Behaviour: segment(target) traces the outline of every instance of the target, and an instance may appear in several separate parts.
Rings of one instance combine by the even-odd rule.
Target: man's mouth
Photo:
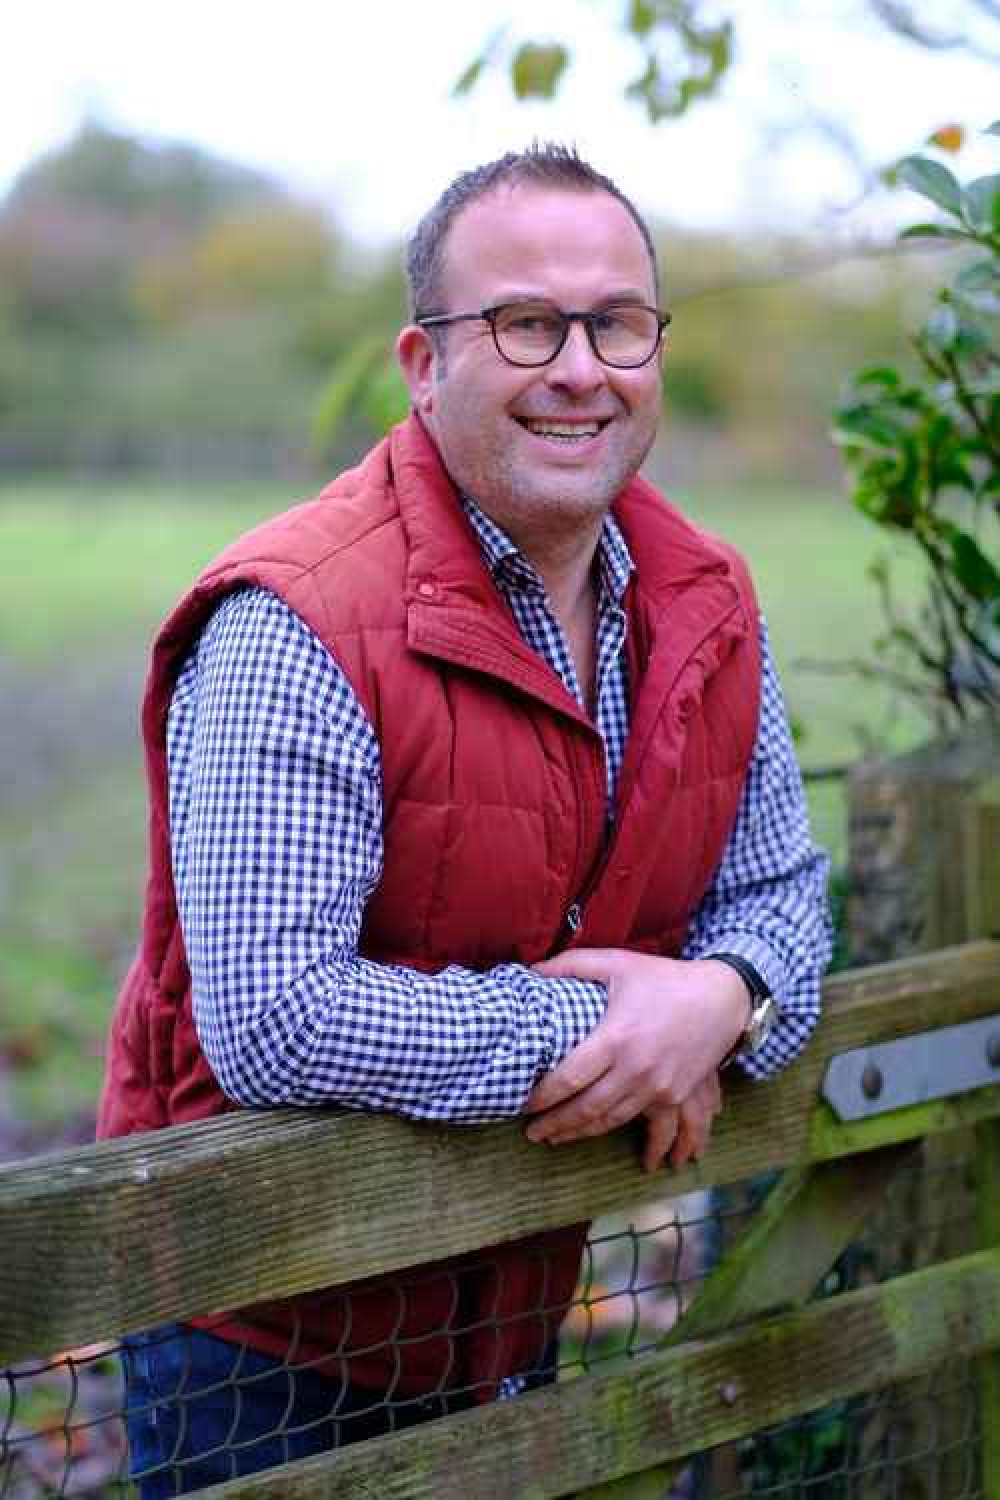
[[[584,421],[577,421],[516,417],[517,422],[527,430],[535,435],[568,443],[590,439],[597,436],[609,422],[610,418],[591,419]]]

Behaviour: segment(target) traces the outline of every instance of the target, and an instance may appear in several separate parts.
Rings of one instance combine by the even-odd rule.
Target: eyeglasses
[[[497,305],[478,312],[416,316],[415,321],[420,327],[431,328],[466,321],[485,321],[490,327],[497,352],[506,362],[519,367],[541,367],[553,361],[564,348],[573,321],[583,323],[594,355],[603,363],[614,368],[639,368],[654,357],[671,316],[653,307],[631,302],[610,303],[593,311],[564,311],[550,302],[524,300]]]

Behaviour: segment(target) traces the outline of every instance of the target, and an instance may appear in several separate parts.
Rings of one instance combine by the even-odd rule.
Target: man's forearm
[[[223,1089],[244,1105],[327,1104],[397,1113],[413,1118],[473,1124],[518,1115],[534,1084],[592,1031],[605,1011],[606,993],[601,985],[578,980],[543,979],[521,965],[503,965],[483,973],[452,966],[434,975],[354,957],[340,963],[316,964],[271,1002],[249,1007],[245,1014],[231,1004],[221,1006],[195,984],[195,1017],[202,1045]]]

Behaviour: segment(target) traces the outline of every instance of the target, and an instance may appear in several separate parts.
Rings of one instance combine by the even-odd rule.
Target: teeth
[[[563,438],[572,438],[591,437],[597,435],[600,429],[599,423],[582,424],[578,423],[563,423],[526,420],[525,425],[534,433],[539,435]]]

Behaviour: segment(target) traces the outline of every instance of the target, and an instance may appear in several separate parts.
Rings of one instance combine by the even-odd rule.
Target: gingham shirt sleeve
[[[762,1078],[776,1073],[799,1053],[817,1023],[820,1007],[820,982],[832,953],[832,930],[827,899],[828,857],[811,840],[804,790],[764,621],[760,626],[762,653],[761,711],[755,748],[737,817],[716,875],[693,918],[682,957],[693,959],[728,952],[744,957],[761,973],[781,1006],[781,1018],[762,1049],[737,1063],[752,1077]]]
[[[177,682],[168,721],[171,843],[179,908],[192,977],[195,1024],[206,1055],[225,1093],[243,1105],[330,1104],[466,1124],[518,1115],[534,1083],[586,1036],[604,1013],[604,987],[576,980],[541,979],[526,967],[507,963],[482,974],[455,965],[433,975],[363,959],[357,949],[363,909],[380,876],[383,852],[380,759],[373,730],[342,672],[311,631],[276,596],[258,588],[231,595],[215,612]]]

